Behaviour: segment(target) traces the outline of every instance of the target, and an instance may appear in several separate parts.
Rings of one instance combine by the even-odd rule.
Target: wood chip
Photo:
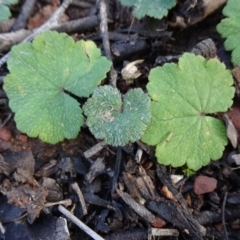
[[[148,222],[153,223],[156,219],[154,215],[142,205],[133,200],[130,195],[126,193],[121,191],[122,190],[117,189],[117,193],[119,194],[126,204],[128,204],[137,214],[143,218]]]

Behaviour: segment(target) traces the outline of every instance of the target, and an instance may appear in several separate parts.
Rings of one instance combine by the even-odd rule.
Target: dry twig
[[[71,34],[76,32],[80,33],[85,31],[89,31],[89,30],[94,28],[99,25],[98,17],[94,15],[94,16],[87,17],[69,21],[61,23],[55,26],[55,25],[49,28],[49,29],[58,31],[59,32],[65,32]],[[35,30],[30,30],[23,29],[13,32],[0,34],[0,51],[2,52],[7,51],[14,45],[18,44],[24,40],[27,37],[32,34]]]
[[[85,158],[89,158],[91,157],[103,149],[107,144],[106,142],[102,141],[98,143],[86,151],[84,152],[84,156]]]
[[[65,208],[63,206],[59,205],[58,208],[59,211],[63,214],[70,220],[74,223],[81,229],[94,239],[97,240],[104,240],[104,239],[90,228],[77,218],[70,212]]]
[[[18,17],[15,21],[13,27],[12,26],[12,31],[14,31],[25,28],[27,24],[27,22],[30,17],[35,5],[37,1],[38,0],[26,0],[23,5],[21,11],[21,12]]]
[[[31,41],[39,34],[46,30],[46,29],[50,29],[52,27],[56,27],[57,25],[58,20],[63,13],[67,8],[72,1],[73,0],[64,0],[64,1],[61,6],[60,6],[49,20],[40,27],[38,28],[31,34],[27,37],[20,43],[22,43],[26,42]],[[10,53],[5,54],[0,60],[0,67],[6,62],[8,58]]]
[[[72,188],[76,193],[78,197],[82,207],[83,213],[83,215],[86,215],[87,214],[87,210],[85,200],[81,190],[76,182],[75,182],[71,184]]]
[[[100,0],[99,3],[100,13],[99,18],[100,16],[100,28],[103,45],[105,52],[106,55],[109,60],[112,61],[112,57],[111,53],[109,40],[108,33],[107,15],[106,6],[105,0]],[[113,85],[111,86],[116,87],[117,76],[117,72],[115,70],[113,66],[112,65],[110,72],[110,85]]]

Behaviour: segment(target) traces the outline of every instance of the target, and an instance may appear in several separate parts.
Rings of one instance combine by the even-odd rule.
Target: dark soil
[[[221,159],[212,162],[189,177],[183,177],[173,183],[171,177],[181,177],[185,169],[159,165],[154,155],[154,149],[138,141],[123,147],[111,147],[94,138],[86,126],[82,128],[77,138],[73,140],[66,140],[55,145],[44,143],[37,139],[30,138],[17,130],[13,114],[8,106],[8,99],[1,86],[0,94],[0,119],[2,123],[0,131],[0,221],[3,227],[0,233],[0,239],[10,240],[65,239],[93,239],[89,235],[60,212],[58,206],[62,205],[76,217],[105,239],[139,239],[240,239],[240,191],[239,150],[229,142]],[[111,53],[115,69],[118,73],[117,86],[122,93],[126,93],[129,89],[139,87],[146,91],[147,79],[150,69],[166,62],[177,62],[180,55],[185,52],[193,52],[208,58],[217,57],[232,71],[231,53],[224,51],[223,40],[217,32],[216,27],[223,17],[222,6],[207,17],[203,17],[208,6],[203,4],[208,1],[198,0],[195,6],[191,0],[179,1],[176,7],[170,11],[168,17],[161,20],[156,20],[146,17],[140,21],[133,19],[130,9],[121,6],[118,1],[106,0]],[[79,27],[70,25],[63,30],[75,39],[92,39],[102,50],[103,54],[107,54],[103,46],[98,17],[99,9],[95,1],[80,1],[68,7],[62,21],[90,18]],[[43,24],[59,5],[57,0],[46,1],[40,0],[30,3],[26,0],[12,7],[11,10],[17,21],[6,21],[5,33],[21,29],[31,29]],[[120,75],[125,62],[143,59],[145,61],[137,66],[142,75],[129,85]],[[238,125],[239,102],[237,93],[234,100],[234,112],[229,114],[229,118],[233,120],[236,130],[240,129]],[[172,26],[177,16],[182,16],[189,25],[184,28]],[[0,70],[1,85],[8,71],[6,64]],[[6,54],[11,47],[4,49],[1,40],[2,31],[0,35],[0,55]],[[25,18],[18,18],[24,8],[32,12],[30,15],[27,10]],[[98,143],[99,149],[92,154],[86,151],[94,151]],[[240,92],[236,83],[236,93]],[[110,76],[104,81],[107,85]],[[210,42],[201,42],[210,38]],[[42,14],[37,19],[36,14]]]

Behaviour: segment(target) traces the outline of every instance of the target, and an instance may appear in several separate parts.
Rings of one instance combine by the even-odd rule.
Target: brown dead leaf
[[[31,151],[29,150],[21,150],[23,151],[15,152],[11,152],[9,151],[2,154],[3,157],[5,162],[9,164],[10,170],[11,172],[16,169],[20,169],[24,170],[28,172],[28,175],[33,175],[34,173],[35,160],[34,159]]]
[[[236,130],[237,130],[238,135],[238,139],[239,141],[240,125],[240,110],[239,105],[240,101],[237,99],[229,111],[226,113],[229,119],[233,125]]]
[[[224,114],[223,116],[227,129],[227,136],[229,139],[233,147],[235,148],[237,147],[238,139],[238,133],[235,127],[232,122],[229,118],[227,114]]]
[[[13,204],[22,208],[26,209],[28,214],[27,217],[29,223],[33,223],[33,222],[38,216],[40,212],[44,207],[45,201],[47,195],[47,191],[42,187],[40,186],[36,188],[32,188],[29,184],[23,184],[25,185],[14,186],[12,185],[10,190],[5,190],[1,187],[0,189],[3,194],[7,196],[8,200],[8,203]]]
[[[8,202],[15,205],[26,209],[29,223],[32,223],[39,214],[44,207],[46,197],[48,193],[33,177],[34,171],[35,161],[31,152],[32,151],[21,151],[16,153],[8,152],[4,153],[2,157],[0,154],[0,170],[8,177],[12,171],[14,179],[6,179],[1,183],[0,187],[0,191],[8,198]]]
[[[28,25],[28,29],[30,29],[30,30],[38,27],[45,23],[53,14],[58,8],[58,6],[56,5],[47,5],[43,7],[39,12],[29,19]],[[59,20],[59,22],[64,22],[68,20],[68,16],[66,14],[62,14],[62,15]]]

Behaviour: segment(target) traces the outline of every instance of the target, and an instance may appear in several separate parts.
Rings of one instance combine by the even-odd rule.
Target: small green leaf
[[[177,167],[182,166],[186,163],[189,168],[193,170],[197,170],[209,163],[210,159],[215,160],[220,158],[225,145],[227,144],[226,130],[223,122],[208,115],[218,112],[225,112],[231,105],[234,94],[233,81],[230,71],[226,70],[224,65],[215,59],[207,61],[202,57],[187,53],[180,58],[178,65],[173,63],[166,64],[162,67],[158,67],[151,70],[149,77],[149,82],[147,85],[148,92],[153,101],[151,102],[152,118],[150,123],[142,138],[144,142],[150,145],[157,145],[156,150],[156,157],[161,164]]]
[[[185,176],[190,177],[196,174],[196,171],[194,171],[190,169],[187,167],[184,168],[183,166],[182,172],[183,172]]]
[[[152,1],[144,0],[120,0],[121,3],[125,6],[130,7],[134,7],[134,9],[133,13],[136,18],[140,19],[147,15],[147,16],[154,17],[154,18],[161,19],[168,14],[168,10],[175,6],[176,4],[176,0],[156,0]]]
[[[84,112],[87,117],[87,121],[86,123],[95,137],[99,139],[103,139],[109,144],[113,146],[124,146],[129,142],[133,142],[140,139],[149,122],[151,117],[150,106],[150,98],[140,89],[135,89],[131,90],[122,98],[120,92],[115,88],[108,86],[103,86],[95,90],[92,97],[87,101],[83,107]]]
[[[10,16],[11,18],[11,13],[8,7],[2,4],[0,4],[0,23],[5,20],[7,20]]]
[[[33,43],[26,43],[13,47],[8,62],[8,66],[10,73],[4,80],[4,88],[9,98],[9,104],[13,112],[15,112],[15,119],[18,129],[32,137],[38,137],[43,141],[54,144],[66,138],[70,139],[76,137],[82,124],[84,122],[81,109],[78,102],[69,93],[73,94],[79,97],[88,97],[105,77],[111,66],[111,62],[101,55],[100,51],[92,41],[80,41],[75,43],[72,38],[65,34],[60,34],[53,31],[47,31],[36,37]]]
[[[12,5],[18,3],[18,0],[0,0],[0,23],[5,20],[9,19],[11,17],[11,13],[9,7],[5,5]]]
[[[223,38],[227,38],[225,42],[224,43],[226,50],[232,51],[232,61],[235,66],[240,64],[240,25],[239,21],[240,17],[240,1],[230,0],[228,0],[226,5],[223,10],[223,14],[228,18],[223,19],[217,26],[217,29]]]

